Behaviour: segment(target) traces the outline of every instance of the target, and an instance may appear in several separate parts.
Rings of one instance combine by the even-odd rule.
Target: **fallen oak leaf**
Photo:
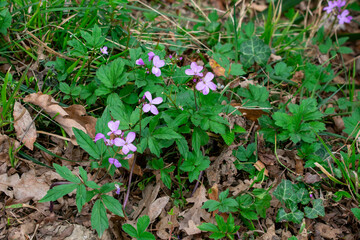
[[[72,129],[74,127],[88,134],[91,138],[95,138],[95,132],[96,118],[90,116],[86,116],[86,111],[84,107],[80,105],[73,105],[66,108],[62,107],[49,95],[38,92],[25,96],[24,101],[34,104],[44,109],[45,112],[63,127],[66,133],[70,136],[71,140],[74,145],[78,145],[75,138],[74,133]]]
[[[30,115],[30,114],[26,108],[18,102],[16,102],[15,101],[13,114],[14,118],[14,126],[17,138],[20,142],[23,142],[25,146],[31,150],[33,150],[34,142],[35,142],[37,137],[36,128],[34,123]]]

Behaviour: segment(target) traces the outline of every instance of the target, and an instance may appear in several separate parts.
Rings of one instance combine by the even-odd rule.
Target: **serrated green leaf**
[[[87,172],[80,166],[79,169],[79,173],[84,182],[86,183],[88,180]]]
[[[344,117],[343,119],[345,127],[344,132],[348,134],[350,137],[350,135],[353,137],[357,136],[357,134],[360,130],[360,123],[359,125],[360,117],[360,109],[359,107],[355,109],[350,117]]]
[[[252,38],[248,40],[243,42],[240,47],[241,57],[241,61],[245,67],[249,67],[254,64],[254,62],[258,63],[260,65],[265,65],[268,60],[271,54],[270,47],[257,37],[253,36]]]
[[[76,203],[78,210],[79,214],[81,211],[83,206],[86,202],[86,200],[87,192],[85,187],[82,183],[81,185],[78,185],[76,195]]]
[[[111,64],[103,65],[97,70],[96,75],[99,80],[108,88],[110,89],[114,89],[122,85],[124,85],[127,81],[126,75],[123,74],[124,67],[124,63],[122,59],[121,58],[117,58],[117,59],[110,63]]]
[[[139,235],[144,232],[145,232],[147,227],[148,227],[150,223],[150,219],[149,216],[145,215],[141,217],[140,217],[137,222],[137,229],[138,235]]]
[[[95,143],[90,137],[89,135],[85,133],[81,130],[77,129],[78,128],[73,127],[73,131],[75,135],[77,142],[80,146],[83,149],[93,157],[93,158],[98,159],[100,158],[99,151]]]
[[[101,187],[99,191],[101,193],[106,193],[112,191],[116,189],[115,184],[116,183],[111,182],[113,183],[107,183],[102,186]]]
[[[209,200],[205,202],[202,207],[204,209],[208,209],[209,213],[210,212],[214,211],[218,209],[220,205],[220,202],[213,200]]]
[[[154,133],[151,135],[155,138],[160,139],[167,139],[165,140],[174,139],[180,139],[182,137],[181,135],[177,133],[173,130],[167,127],[163,127],[163,128],[156,129]]]
[[[76,189],[78,185],[76,184],[64,184],[62,185],[56,186],[48,191],[47,194],[38,202],[43,202],[54,201],[67,194],[71,192],[75,189]]]
[[[55,163],[53,165],[56,171],[60,176],[69,181],[75,183],[79,183],[81,182],[79,178],[74,174],[65,166],[61,166]]]
[[[123,224],[122,227],[123,230],[132,237],[135,238],[139,235],[137,235],[137,230],[132,226],[129,224]]]
[[[115,214],[119,216],[124,217],[124,212],[123,214],[122,206],[119,202],[119,201],[112,197],[107,195],[101,195],[103,202],[108,210]]]
[[[100,238],[105,230],[109,227],[108,220],[106,213],[106,210],[101,200],[99,198],[95,203],[92,209],[91,216],[91,224],[92,228],[96,230]]]
[[[244,210],[245,211],[240,211],[240,214],[245,218],[249,220],[257,220],[258,218],[256,213],[252,211],[248,211]]]
[[[241,64],[239,64],[233,63],[231,66],[230,74],[235,76],[239,76],[247,74],[246,73],[243,69]]]
[[[100,188],[100,186],[93,181],[88,181],[84,184],[87,184],[85,185],[91,188],[96,189]]]
[[[351,210],[357,219],[360,220],[360,209],[358,208],[351,208]]]
[[[151,152],[155,154],[155,155],[159,157],[160,155],[160,150],[161,152],[160,146],[157,140],[152,137],[149,137],[148,140],[148,145]]]
[[[226,236],[225,233],[217,232],[218,233],[214,233],[209,236],[210,238],[215,239],[222,239]]]
[[[199,226],[196,227],[203,231],[214,232],[219,232],[219,228],[215,225],[211,223],[204,223]]]

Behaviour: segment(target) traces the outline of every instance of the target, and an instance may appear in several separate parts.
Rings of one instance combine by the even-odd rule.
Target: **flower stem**
[[[196,111],[198,111],[198,107],[196,99],[196,92],[194,87],[194,97],[196,109]]]

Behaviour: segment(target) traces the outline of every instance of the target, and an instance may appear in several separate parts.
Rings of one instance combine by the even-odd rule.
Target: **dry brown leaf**
[[[73,105],[69,107],[65,108],[62,107],[49,95],[39,92],[28,95],[23,100],[41,107],[48,114],[63,127],[66,133],[70,136],[72,141],[74,145],[78,145],[75,138],[72,128],[74,127],[87,133],[90,137],[95,138],[95,132],[96,118],[90,116],[86,116],[86,111],[84,107],[80,105]]]
[[[13,115],[14,119],[14,126],[16,133],[17,139],[21,142],[23,142],[25,146],[31,150],[33,150],[34,141],[35,142],[37,137],[35,124],[34,123],[30,115],[30,114],[26,108],[18,102],[15,102],[14,107]]]
[[[295,172],[300,175],[303,175],[304,173],[304,163],[302,159],[298,157],[295,157]]]
[[[266,233],[262,235],[260,239],[265,240],[269,240],[278,239],[276,238],[277,236],[275,232],[275,224],[273,224],[268,228]]]
[[[204,221],[209,222],[211,221],[210,214],[206,210],[201,208],[204,202],[208,200],[206,196],[206,190],[205,188],[202,184],[197,190],[194,195],[193,197],[189,198],[186,199],[188,203],[194,203],[193,207],[184,211],[178,215],[183,217],[183,218],[180,222],[180,230],[185,230],[185,232],[189,235],[199,234],[202,231],[196,227],[201,224],[201,219],[206,220]]]
[[[269,176],[269,173],[264,164],[259,160],[255,163],[254,162],[254,166],[258,171],[262,171],[260,170],[265,169],[264,172],[265,175],[268,176]]]
[[[140,214],[142,212],[143,208],[145,208],[144,212],[148,211],[147,210],[146,208],[149,208],[150,204],[154,202],[159,192],[160,188],[160,183],[158,183],[155,185],[148,184],[142,192],[142,200],[139,201],[138,207],[135,211],[131,213],[130,217],[133,219],[137,219],[137,218]]]
[[[165,196],[160,198],[159,198],[155,200],[155,201],[150,204],[148,211],[146,215],[148,215],[151,223],[155,221],[155,220],[160,214],[166,205],[169,201],[169,196]]]
[[[231,103],[231,105],[237,109],[242,113],[244,117],[250,120],[255,121],[263,115],[267,115],[269,114],[259,108],[252,108],[242,107],[242,104],[238,103]]]
[[[250,8],[256,11],[261,12],[265,10],[266,8],[267,10],[267,5],[263,4],[259,4],[253,3],[250,5]]]
[[[158,229],[156,233],[159,238],[162,239],[171,239],[172,233],[174,229],[175,228],[179,227],[179,222],[178,224],[177,218],[179,214],[179,209],[176,207],[174,207],[171,215],[167,213],[162,212],[161,219],[157,224],[156,227],[156,229]]]
[[[312,174],[309,172],[308,171],[305,175],[304,182],[308,184],[313,184],[317,182],[321,181],[321,179],[319,175],[317,174]]]
[[[209,59],[209,63],[213,71],[216,76],[224,76],[225,78],[225,69],[218,64],[214,59]]]
[[[0,134],[0,162],[5,162],[9,161],[9,150],[12,146],[12,149],[17,149],[20,145],[20,143],[14,139],[8,137],[8,136]]]
[[[302,71],[299,71],[295,72],[295,73],[292,78],[291,81],[295,82],[299,84],[301,84],[302,81],[304,77],[304,73]]]
[[[218,186],[216,182],[211,188],[211,190],[209,194],[207,195],[209,195],[209,199],[218,201],[219,200],[218,195]],[[213,217],[220,211],[216,210],[212,212],[211,213]]]
[[[339,229],[336,229],[326,224],[321,223],[317,223],[314,228],[315,228],[315,235],[323,237],[327,239],[338,239],[337,234],[341,234],[343,232]]]
[[[34,170],[30,170],[30,171],[23,173],[20,179],[18,173],[8,177],[6,173],[1,175],[0,176],[0,190],[4,192],[7,195],[21,201],[24,200],[31,199],[35,200],[39,200],[45,196],[49,188],[48,184],[45,183],[45,179],[42,177],[37,177]],[[12,187],[14,189],[11,191],[7,190],[8,187]]]

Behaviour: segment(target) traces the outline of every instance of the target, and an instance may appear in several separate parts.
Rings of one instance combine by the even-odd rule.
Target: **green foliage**
[[[245,150],[244,146],[239,146],[238,149],[233,151],[233,155],[239,160],[235,162],[235,167],[239,170],[244,170],[252,175],[255,175],[255,171],[256,171],[255,167],[253,165],[256,161],[256,144],[254,143],[249,144]]]
[[[132,225],[128,224],[123,224],[122,227],[123,230],[132,237],[137,239],[138,240],[150,240],[154,239],[155,240],[155,238],[151,233],[147,232],[146,231],[146,230],[150,223],[150,219],[149,216],[145,215],[141,217],[140,217],[137,222],[137,228],[134,228]]]
[[[185,158],[183,163],[181,164],[180,169],[185,172],[188,172],[189,176],[189,181],[192,182],[197,179],[201,171],[202,171],[208,168],[210,164],[210,161],[208,157],[204,156],[202,156],[199,152],[197,153],[189,152]]]
[[[267,62],[270,56],[271,52],[269,46],[257,37],[255,36],[242,43],[240,47],[240,51],[241,55],[240,59],[243,65],[247,68],[248,68],[255,63],[254,62],[258,63],[260,65],[265,65]]]
[[[360,108],[356,108],[352,113],[352,115],[348,117],[344,117],[343,119],[345,126],[344,132],[353,137],[357,136],[357,135],[360,130],[360,121],[359,123],[360,115]]]
[[[4,34],[2,35],[7,35],[7,29],[11,26],[12,18],[12,17],[8,9],[6,8],[1,8],[5,6],[2,3],[2,6],[0,6],[0,33]]]
[[[171,185],[172,181],[171,180],[170,173],[174,171],[175,170],[175,166],[165,167],[164,161],[163,158],[159,158],[161,159],[154,159],[149,163],[152,168],[158,170],[160,170],[161,179],[164,184],[167,188],[171,189]]]
[[[234,219],[231,213],[229,216],[226,222],[225,221],[222,216],[216,215],[215,218],[217,225],[210,223],[204,223],[197,227],[201,230],[208,232],[213,232],[210,236],[211,239],[224,239],[225,237],[228,239],[235,239],[235,235],[236,233],[240,228],[240,226],[235,226]]]
[[[265,87],[258,85],[249,85],[249,89],[244,88],[240,88],[237,92],[237,94],[245,98],[243,101],[243,106],[248,107],[256,107],[267,108],[271,108],[271,106],[268,100],[269,96],[269,93]]]
[[[278,135],[278,140],[283,141],[290,139],[292,142],[297,143],[301,141],[309,143],[313,143],[316,139],[314,132],[318,133],[326,129],[324,123],[319,122],[323,114],[318,110],[316,100],[311,98],[309,98],[302,101],[299,106],[298,104],[289,104],[288,108],[290,113],[291,114],[279,111],[273,114],[273,118],[275,121],[275,125],[280,128],[280,132]]]
[[[206,209],[210,212],[217,210],[218,210],[221,212],[236,212],[238,204],[236,200],[232,198],[227,198],[229,193],[229,189],[227,189],[227,190],[219,194],[219,201],[213,200],[209,200],[204,203],[202,207],[202,208]]]
[[[277,215],[277,221],[279,222],[284,221],[293,222],[298,224],[301,223],[304,217],[304,212],[307,218],[313,219],[319,216],[325,216],[325,212],[322,199],[316,199],[310,200],[309,191],[300,184],[294,184],[287,180],[282,180],[273,193],[273,195],[285,205],[288,210],[287,211],[283,208],[280,208]],[[299,204],[304,205],[304,211],[302,212],[299,207]],[[313,208],[307,206],[311,200],[312,204]]]

